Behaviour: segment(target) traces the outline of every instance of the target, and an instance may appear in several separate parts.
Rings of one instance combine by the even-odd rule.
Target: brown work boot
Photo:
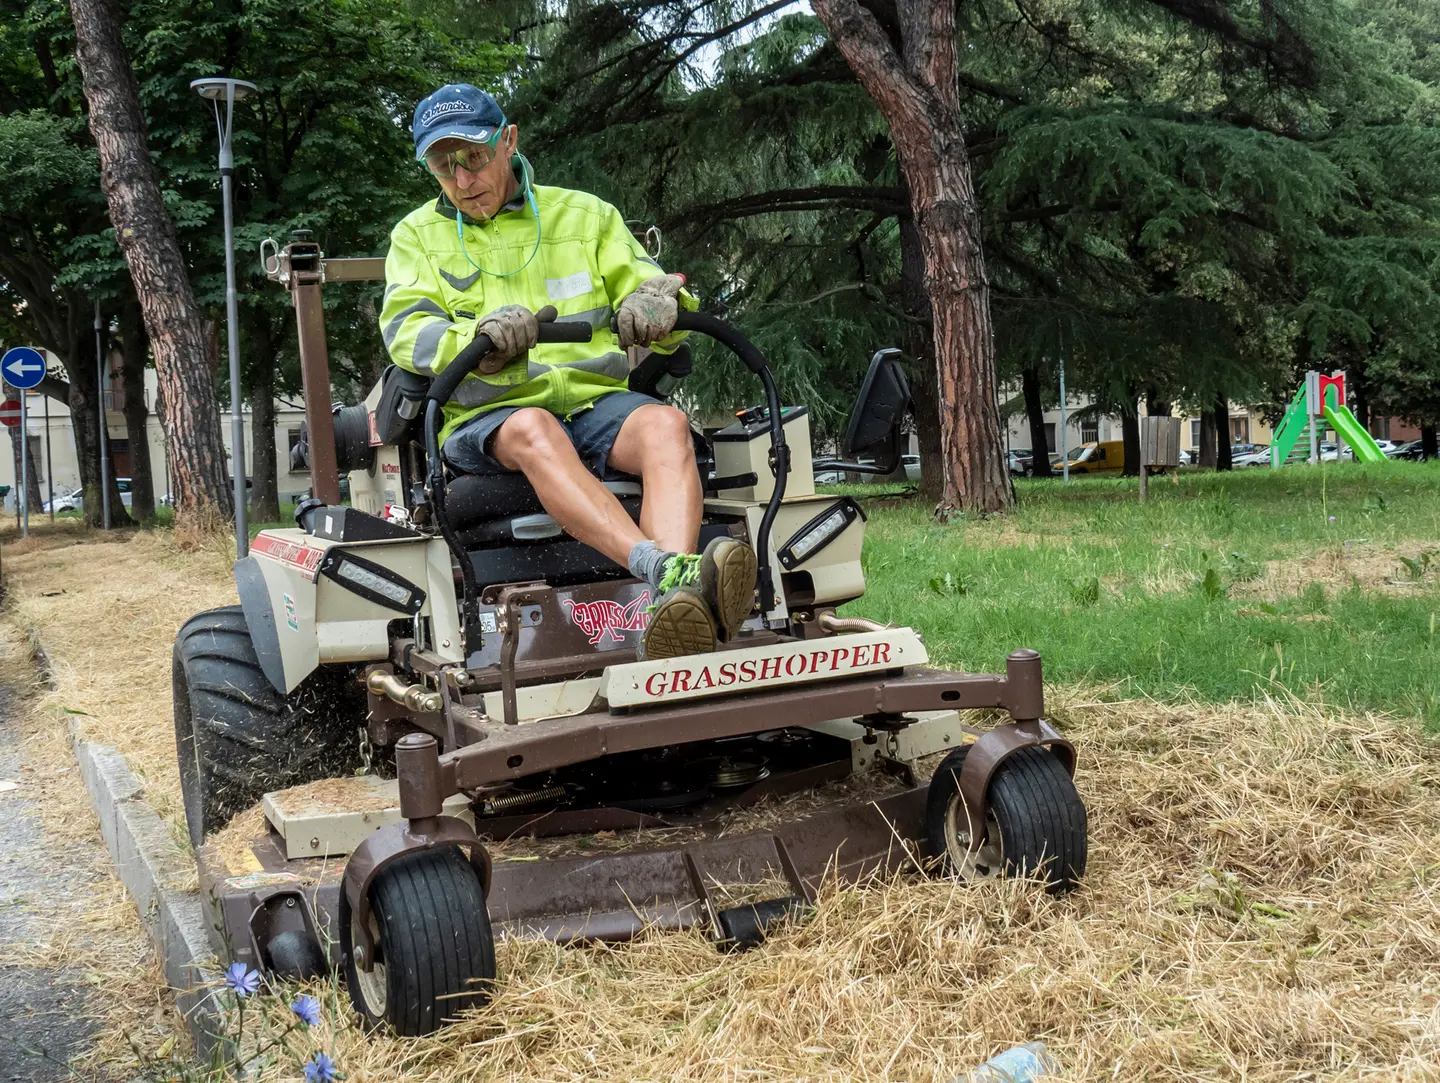
[[[660,584],[661,600],[651,611],[648,624],[637,652],[639,660],[652,660],[710,652],[716,650],[717,640],[715,617],[699,585],[701,558],[691,554],[677,554],[668,558]]]
[[[751,547],[732,538],[720,537],[712,540],[705,548],[700,561],[700,587],[714,613],[720,642],[728,642],[754,610],[757,573],[757,558]]]

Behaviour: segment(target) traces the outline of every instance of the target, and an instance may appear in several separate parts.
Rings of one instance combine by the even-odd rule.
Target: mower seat
[[[455,477],[446,485],[445,512],[447,520],[467,548],[517,543],[539,542],[562,537],[563,533],[558,523],[546,513],[529,481],[519,472],[498,474],[466,474]],[[638,519],[641,489],[638,479],[624,479],[601,482],[618,497],[631,516]]]

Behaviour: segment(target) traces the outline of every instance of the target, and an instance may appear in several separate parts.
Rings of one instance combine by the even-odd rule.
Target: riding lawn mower
[[[323,283],[383,278],[381,259],[328,259],[306,236],[265,254],[268,275],[290,291],[297,311],[313,498],[296,507],[297,527],[261,531],[234,570],[241,604],[195,615],[179,632],[174,653],[174,713],[186,814],[220,953],[288,977],[342,970],[354,1007],[368,1023],[420,1035],[484,1000],[495,973],[494,936],[539,937],[562,943],[627,940],[646,927],[701,930],[726,950],[757,946],[775,922],[801,919],[827,877],[846,882],[923,865],[967,880],[1007,873],[1042,878],[1053,892],[1073,887],[1086,868],[1086,811],[1072,781],[1076,751],[1046,721],[1039,655],[1016,649],[999,675],[932,669],[921,633],[836,612],[862,596],[865,511],[852,497],[815,492],[813,469],[894,470],[909,393],[895,350],[873,356],[837,461],[812,462],[807,410],[782,405],[766,359],[736,328],[712,316],[682,312],[680,328],[716,339],[760,382],[764,401],[696,445],[705,498],[700,545],[725,534],[751,544],[760,562],[756,606],[741,632],[711,654],[646,661],[635,655],[652,599],[648,585],[559,529],[522,475],[451,475],[438,453],[439,407],[490,347],[483,335],[431,382],[391,368],[362,405],[332,406],[321,300]],[[631,387],[662,396],[691,362],[686,352],[633,367]],[[259,801],[265,823],[236,853],[206,840]],[[745,834],[723,829],[741,813],[836,794]],[[589,318],[544,313],[540,341],[589,341]],[[606,482],[638,516],[638,481]],[[1000,721],[983,731],[961,723],[961,712],[987,712]],[[916,776],[916,761],[944,754],[927,783]],[[349,472],[350,504],[339,500],[340,472]]]

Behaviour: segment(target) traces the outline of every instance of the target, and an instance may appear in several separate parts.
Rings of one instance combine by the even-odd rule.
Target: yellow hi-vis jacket
[[[468,374],[445,407],[441,443],[466,420],[500,406],[533,406],[567,418],[609,392],[627,389],[628,358],[609,324],[619,305],[643,280],[664,273],[629,232],[619,211],[592,194],[538,185],[534,189],[541,239],[536,247],[536,216],[523,198],[516,198],[486,223],[463,218],[464,251],[457,236],[455,207],[444,198],[416,209],[394,227],[386,263],[387,285],[379,319],[383,340],[395,365],[424,376],[437,376],[474,337],[479,318],[505,305],[517,304],[536,311],[548,304],[556,307],[559,320],[586,322],[594,329],[589,343],[542,343],[494,375]],[[678,332],[651,346],[661,352],[673,351],[684,335]],[[682,292],[680,305],[693,310],[695,301]],[[522,271],[499,278],[525,264],[533,249],[536,255]]]

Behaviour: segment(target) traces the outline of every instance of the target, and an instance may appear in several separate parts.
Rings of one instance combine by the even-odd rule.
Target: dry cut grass
[[[1440,749],[1413,722],[1339,712],[1293,699],[1227,707],[1108,701],[1063,690],[1053,695],[1060,724],[1082,750],[1078,784],[1092,815],[1090,871],[1080,891],[1060,899],[1017,881],[968,887],[909,875],[858,889],[829,885],[814,916],[745,955],[721,955],[700,935],[654,934],[622,947],[561,948],[529,941],[499,945],[500,980],[493,1003],[429,1039],[407,1040],[364,1034],[346,1023],[322,1036],[352,1083],[478,1083],[482,1080],[948,1080],[1010,1044],[1043,1038],[1075,1081],[1440,1081]],[[18,603],[27,619],[44,626],[67,703],[90,711],[97,734],[123,747],[161,794],[173,793],[168,693],[170,640],[183,617],[231,598],[223,552],[180,557],[157,537],[103,547],[116,576],[96,579],[96,552],[45,550],[19,556]],[[274,1064],[262,1077],[289,1081],[295,1069]]]
[[[45,704],[64,711],[77,720],[81,734],[119,749],[146,786],[146,799],[177,825],[183,839],[183,815],[175,757],[171,702],[171,651],[178,628],[195,612],[237,602],[231,571],[233,539],[211,536],[202,547],[183,552],[166,532],[154,531],[91,532],[68,523],[50,530],[37,526],[23,543],[5,538],[4,565],[14,620],[22,628],[38,629],[51,664],[53,683]]]
[[[1082,750],[1079,784],[1091,811],[1091,871],[1079,892],[1056,899],[1021,881],[968,887],[910,875],[860,888],[828,887],[814,916],[746,955],[721,955],[699,935],[654,934],[625,947],[561,948],[530,942],[500,945],[500,987],[492,1004],[427,1040],[397,1040],[344,1029],[333,1036],[338,1058],[354,1083],[516,1080],[948,1080],[1012,1043],[1046,1040],[1072,1080],[1440,1081],[1440,765],[1440,750],[1407,725],[1372,717],[1343,717],[1292,701],[1241,708],[1073,702],[1057,712]]]

